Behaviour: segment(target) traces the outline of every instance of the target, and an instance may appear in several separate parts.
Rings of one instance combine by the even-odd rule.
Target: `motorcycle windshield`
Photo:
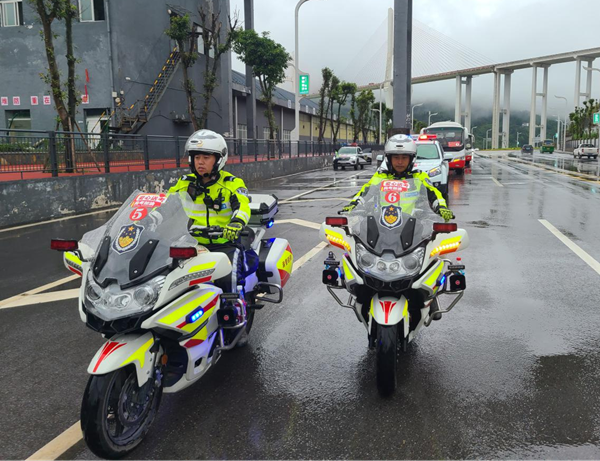
[[[140,283],[150,277],[158,274],[171,264],[170,247],[189,247],[196,246],[197,242],[188,232],[188,219],[179,194],[149,194],[136,190],[123,204],[116,214],[103,226],[84,235],[81,241],[95,251],[91,267],[95,278],[102,285],[114,280],[122,287]]]
[[[359,204],[348,214],[349,230],[355,236],[375,254],[382,255],[385,250],[393,251],[396,257],[413,250],[424,240],[431,238],[433,231],[433,223],[439,221],[439,217],[434,213],[430,206],[426,186],[420,179],[412,178],[403,180],[393,180],[381,179],[371,184]]]

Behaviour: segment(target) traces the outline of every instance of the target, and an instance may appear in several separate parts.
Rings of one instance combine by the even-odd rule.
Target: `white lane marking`
[[[17,230],[36,226],[54,223],[62,221],[84,217],[102,213],[107,212],[117,211],[121,207],[116,207],[114,208],[110,208],[88,213],[75,215],[46,221],[35,223],[4,229],[0,229],[0,233],[4,232]]]
[[[314,229],[319,230],[321,226],[320,224],[309,221],[304,220],[295,218],[292,219],[280,220],[277,221],[278,224],[282,224],[289,223],[298,225]]]
[[[0,308],[15,301],[23,299],[35,294],[46,291],[57,286],[64,284],[80,277],[77,275],[73,275],[68,277],[58,280],[22,293],[6,299],[0,301]]]
[[[326,247],[329,244],[325,242],[321,242],[307,253],[297,260],[293,265],[292,274],[301,267],[313,257]]]
[[[82,422],[78,421],[68,429],[43,447],[28,458],[27,461],[32,460],[46,460],[51,461],[55,460],[80,441],[82,440],[82,435],[80,426]],[[300,268],[329,244],[325,242],[321,242],[300,258],[293,264],[292,273]]]
[[[500,183],[496,178],[492,177],[491,179],[495,182],[497,186],[502,187],[504,187],[503,184]]]
[[[80,424],[79,420],[68,429],[32,455],[26,461],[35,460],[54,460],[65,452],[77,443],[83,438]]]
[[[562,233],[548,221],[540,218],[539,222],[543,225],[563,243],[578,256],[587,264],[600,275],[600,263],[597,261],[585,251]]]
[[[0,310],[12,308],[59,301],[77,298],[79,295],[79,288],[75,289],[65,290],[28,296],[20,298],[0,306]]]
[[[309,199],[286,200],[278,203],[284,204],[288,204],[291,203],[298,204],[311,202],[326,201],[350,201],[353,199],[351,198],[343,198],[339,197],[337,198],[331,198]]]
[[[354,178],[358,176],[363,173],[358,173],[347,177],[333,182],[324,186],[319,187],[302,193],[286,199],[286,201],[290,201],[317,191],[326,189],[337,184]]]

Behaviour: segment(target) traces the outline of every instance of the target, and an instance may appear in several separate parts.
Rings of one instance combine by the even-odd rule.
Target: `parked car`
[[[363,169],[367,162],[363,156],[361,147],[346,146],[339,149],[336,156],[333,161],[333,169],[338,171],[338,168],[345,170],[346,167],[352,167],[355,171],[359,168]]]
[[[524,144],[521,148],[521,154],[529,154],[533,155],[534,151],[534,149],[532,145],[528,144]]]
[[[369,164],[373,163],[372,162],[372,155],[373,157],[372,149],[370,148],[364,148],[366,149],[362,149],[362,153],[363,157],[367,162]]]
[[[550,139],[547,139],[542,142],[540,149],[540,153],[544,153],[546,152],[551,154],[555,151],[555,146],[554,141]]]
[[[581,158],[586,155],[589,158],[598,159],[599,149],[592,144],[588,143],[580,143],[573,153],[574,158]]]

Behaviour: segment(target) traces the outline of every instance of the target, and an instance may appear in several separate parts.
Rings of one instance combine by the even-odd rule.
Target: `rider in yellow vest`
[[[192,221],[192,228],[219,226],[224,229],[222,237],[217,239],[197,237],[198,242],[210,250],[227,254],[232,264],[233,271],[230,283],[226,283],[226,291],[235,292],[243,263],[243,249],[238,240],[243,227],[247,225],[250,218],[250,212],[248,191],[243,180],[223,170],[228,158],[227,144],[221,135],[209,130],[198,130],[187,140],[185,150],[188,156],[191,173],[181,177],[175,185],[169,189],[169,193],[178,193],[182,199],[185,210]]]
[[[387,142],[384,149],[386,161],[386,165],[381,167],[353,198],[352,200],[342,211],[346,212],[351,210],[355,207],[362,196],[364,196],[371,186],[375,184],[379,184],[384,180],[402,180],[414,178],[417,179],[427,188],[429,201],[432,209],[447,221],[453,218],[453,214],[447,207],[446,201],[440,191],[432,185],[427,173],[418,171],[414,172],[412,170],[416,155],[417,147],[415,142],[411,137],[404,135],[394,135]]]

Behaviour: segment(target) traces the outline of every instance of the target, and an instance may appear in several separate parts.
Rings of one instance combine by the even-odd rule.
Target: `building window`
[[[291,139],[291,130],[283,130],[283,141],[290,141]]]
[[[3,27],[19,26],[24,24],[23,19],[23,9],[21,0],[0,0],[0,26]]]
[[[7,130],[31,130],[31,116],[29,110],[5,110],[5,122]],[[19,137],[27,136],[27,133],[21,132],[9,131],[7,136],[15,137],[11,142],[18,142]]]
[[[198,39],[197,40],[198,53],[200,54],[204,54],[204,44],[203,31],[202,27],[196,24],[195,23],[195,28]],[[210,58],[214,58],[214,50],[211,46],[211,48],[209,48],[209,56]]]
[[[80,20],[82,22],[101,21],[105,21],[104,0],[79,0],[79,4]]]
[[[270,132],[269,127],[264,127],[263,130],[263,139],[267,140],[270,139]],[[278,133],[277,129],[275,129],[274,134],[274,139],[277,139],[278,137]]]
[[[247,135],[248,131],[247,129],[247,125],[242,124],[238,124],[237,128],[238,132],[238,139],[245,140],[247,140]]]

